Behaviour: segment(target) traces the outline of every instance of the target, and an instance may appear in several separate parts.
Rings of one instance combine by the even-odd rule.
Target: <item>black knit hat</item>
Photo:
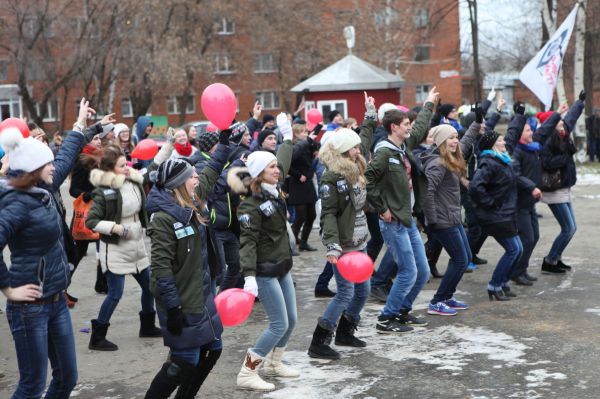
[[[264,129],[266,130],[261,131],[257,138],[258,142],[258,143],[261,147],[264,141],[268,136],[272,135],[276,136],[276,133],[272,130],[268,129]]]
[[[198,136],[197,140],[198,142],[199,149],[204,152],[208,152],[219,140],[219,134],[216,132],[205,132]]]
[[[488,150],[489,150],[493,147],[500,135],[497,132],[493,131],[486,131],[481,137],[479,143],[479,147],[481,151]]]
[[[456,108],[453,104],[444,104],[440,106],[439,105],[438,111],[440,115],[447,118],[450,113]]]
[[[192,176],[194,169],[190,163],[182,159],[174,159],[163,162],[159,167],[155,179],[156,186],[159,188],[174,189],[185,183],[187,179]]]
[[[329,116],[328,114],[329,120],[329,121],[333,121],[333,120],[336,116],[340,114],[340,112],[339,111],[334,109],[335,110],[330,111]]]
[[[265,114],[262,119],[262,121],[263,125],[271,121],[275,121],[275,117],[273,115],[269,114]]]

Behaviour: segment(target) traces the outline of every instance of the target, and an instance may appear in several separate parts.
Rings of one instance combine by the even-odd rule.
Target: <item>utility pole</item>
[[[475,78],[474,87],[475,101],[481,100],[481,86],[482,80],[479,62],[478,35],[478,27],[477,4],[477,0],[467,0],[469,11],[469,15],[471,30],[471,34],[473,54],[473,58],[474,80]]]

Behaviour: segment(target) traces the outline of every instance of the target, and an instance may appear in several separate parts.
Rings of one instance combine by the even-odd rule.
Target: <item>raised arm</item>
[[[421,110],[418,115],[411,132],[410,137],[406,141],[407,148],[411,150],[417,146],[423,141],[427,134],[429,129],[430,121],[433,111],[433,106],[439,96],[439,94],[435,85],[430,91]]]

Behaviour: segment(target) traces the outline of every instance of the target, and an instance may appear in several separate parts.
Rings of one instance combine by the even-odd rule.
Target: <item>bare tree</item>
[[[469,18],[471,30],[471,37],[473,52],[473,63],[474,85],[475,99],[481,98],[481,82],[482,82],[480,66],[479,61],[479,48],[478,25],[477,0],[467,0],[468,7],[469,11]]]

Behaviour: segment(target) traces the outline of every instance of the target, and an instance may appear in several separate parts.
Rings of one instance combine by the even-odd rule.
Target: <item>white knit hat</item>
[[[12,171],[20,170],[28,173],[36,170],[54,160],[54,156],[52,151],[46,144],[31,137],[25,139],[17,128],[6,128],[0,136],[0,144],[9,156],[9,166]]]
[[[357,145],[361,144],[361,140],[354,130],[346,128],[341,128],[332,134],[330,138],[327,143],[331,146],[337,151],[342,154],[346,152]]]
[[[384,116],[387,111],[392,110],[396,110],[398,109],[397,106],[391,103],[384,103],[379,107],[378,112],[378,118],[380,122],[382,121]]]
[[[114,132],[117,137],[118,137],[121,132],[125,130],[129,130],[129,128],[126,124],[122,123],[118,123],[114,125]]]
[[[273,160],[277,160],[276,156],[269,152],[265,151],[255,151],[249,155],[246,164],[249,172],[252,178],[255,178],[262,173],[262,172]]]
[[[430,132],[432,135],[433,140],[436,146],[439,147],[453,134],[458,134],[456,129],[452,126],[448,124],[440,124],[440,125],[433,127]]]

